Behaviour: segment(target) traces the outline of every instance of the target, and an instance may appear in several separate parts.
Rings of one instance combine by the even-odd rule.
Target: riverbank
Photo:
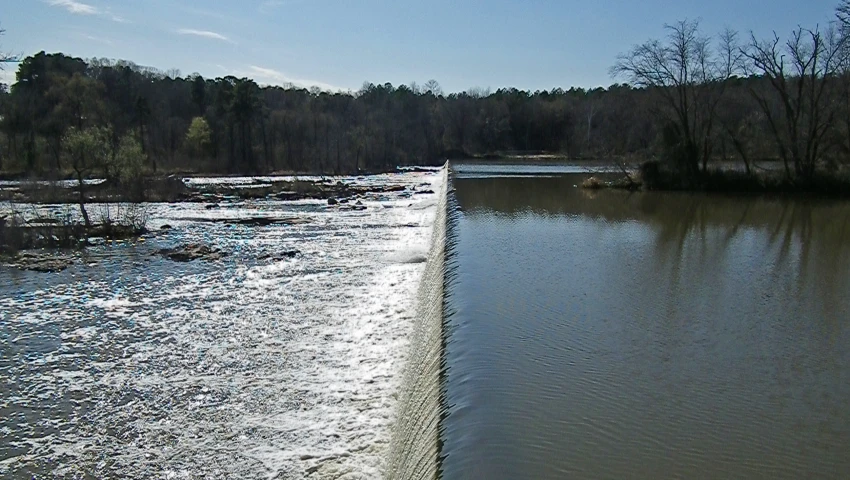
[[[817,172],[809,178],[789,178],[782,169],[763,169],[749,173],[735,169],[711,168],[693,178],[687,178],[655,161],[644,163],[631,172],[625,171],[619,174],[605,173],[592,175],[582,182],[580,187],[588,189],[612,188],[630,190],[667,191],[714,193],[745,194],[796,195],[845,198],[850,198],[850,169],[837,169],[831,173]]]
[[[676,173],[662,167],[656,162],[646,162],[640,166],[639,176],[644,187],[649,190],[670,191],[692,191],[718,193],[737,193],[801,195],[808,195],[830,197],[850,197],[850,169],[837,169],[832,172],[817,171],[809,177],[789,177],[784,171],[779,169],[754,171],[749,173],[740,170],[712,169],[700,173],[695,179],[685,179]]]

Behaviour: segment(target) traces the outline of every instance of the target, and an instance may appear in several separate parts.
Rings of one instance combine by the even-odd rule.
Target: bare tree
[[[752,160],[747,138],[752,136],[756,117],[742,112],[748,112],[748,105],[742,107],[740,100],[733,95],[731,99],[727,97],[724,101],[724,105],[717,117],[723,132],[731,142],[733,148],[744,163],[745,171],[749,176],[752,172]],[[741,73],[748,76],[747,63],[738,40],[738,32],[727,27],[719,36],[719,48],[718,52],[722,78],[729,79]],[[722,138],[721,147],[725,153],[726,138]],[[724,90],[729,82],[723,82]]]
[[[436,97],[439,97],[443,95],[443,91],[439,83],[434,79],[427,81],[423,86],[423,91],[432,95]]]
[[[835,119],[838,103],[832,100],[830,92],[837,84],[837,76],[840,72],[844,38],[832,27],[822,31],[817,27],[813,30],[798,27],[784,44],[775,32],[772,39],[760,41],[752,33],[749,45],[742,51],[754,71],[770,82],[771,89],[765,90],[752,88],[751,92],[765,115],[771,136],[785,169],[786,177],[790,180],[793,174],[800,178],[811,179],[819,163],[824,159],[827,135]]]
[[[838,22],[842,35],[846,35],[847,32],[850,27],[850,0],[843,0],[836,9],[836,18]]]
[[[665,40],[651,40],[633,47],[631,51],[620,55],[611,70],[612,76],[624,78],[634,85],[646,88],[660,96],[667,108],[662,112],[668,117],[667,146],[673,150],[672,160],[681,173],[690,178],[697,177],[701,165],[704,171],[712,153],[712,133],[714,128],[716,108],[725,87],[725,81],[736,72],[736,55],[732,54],[735,36],[730,30],[722,37],[718,51],[713,48],[711,39],[700,32],[699,21],[682,20],[671,25],[665,25],[668,34]]]
[[[843,153],[845,161],[850,157],[850,40],[850,0],[843,0],[836,10],[836,27],[841,38],[839,71],[838,75],[840,92],[838,97],[840,101],[840,109],[838,121],[839,125],[835,142]]]
[[[5,52],[0,52],[0,70],[4,70],[4,63],[17,63],[20,59],[20,55],[14,55],[11,53]],[[0,26],[0,36],[5,35],[5,30]]]

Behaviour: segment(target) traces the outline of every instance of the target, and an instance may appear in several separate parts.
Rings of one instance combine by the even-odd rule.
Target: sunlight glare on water
[[[124,244],[92,248],[64,273],[45,274],[0,267],[0,392],[0,475],[4,478],[305,478],[377,478],[383,466],[412,319],[413,302],[427,254],[438,194],[379,194],[363,200],[366,211],[338,211],[318,201],[283,202],[273,201],[235,202],[212,212],[200,204],[149,205],[152,230],[166,223],[176,228],[135,245]],[[188,242],[205,242],[230,253],[220,262],[175,263],[152,254],[156,249]],[[257,214],[305,217],[309,223],[262,227],[233,226],[196,221],[201,217],[220,215],[237,217]],[[349,181],[394,183],[440,190],[442,174],[411,172]],[[302,253],[294,258],[263,260],[264,255],[296,249]]]

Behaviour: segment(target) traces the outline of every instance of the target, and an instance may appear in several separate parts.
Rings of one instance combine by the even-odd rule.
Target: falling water
[[[391,479],[415,480],[434,479],[438,477],[440,468],[440,425],[444,410],[443,374],[444,328],[444,304],[446,292],[446,279],[450,277],[447,267],[447,255],[451,249],[451,227],[454,208],[452,189],[449,181],[445,177],[433,230],[427,267],[420,285],[417,301],[416,322],[410,345],[410,352],[399,396],[397,420],[394,428],[385,477]],[[448,178],[448,167],[441,173]]]

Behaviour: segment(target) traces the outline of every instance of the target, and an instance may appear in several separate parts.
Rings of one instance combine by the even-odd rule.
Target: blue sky
[[[590,1],[418,0],[414,2],[383,0],[182,0],[0,0],[0,24],[8,31],[0,40],[3,50],[31,54],[41,50],[64,53],[85,58],[100,57],[123,59],[162,70],[177,69],[184,75],[197,72],[207,77],[233,75],[250,77],[264,84],[291,83],[357,91],[363,82],[405,84],[437,79],[447,92],[477,87],[495,89],[506,86],[530,89],[607,86],[615,82],[607,73],[617,54],[646,39],[663,35],[663,24],[686,18],[700,18],[706,33],[716,33],[728,25],[744,33],[752,30],[759,36],[789,33],[796,25],[813,26],[830,22],[837,0],[702,0]],[[15,68],[7,68],[0,76],[7,81]]]

